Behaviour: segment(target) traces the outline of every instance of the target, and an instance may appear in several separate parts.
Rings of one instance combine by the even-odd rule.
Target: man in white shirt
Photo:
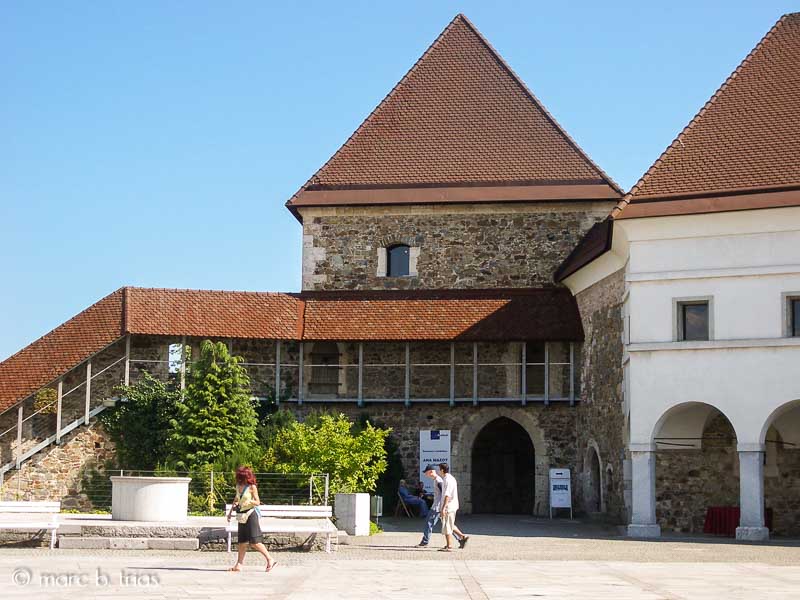
[[[434,465],[426,465],[424,472],[425,476],[433,480],[434,494],[434,498],[433,503],[429,511],[422,540],[417,546],[424,547],[429,545],[430,539],[433,529],[439,521],[441,517],[441,511],[443,484],[443,480],[436,472]],[[463,548],[466,543],[467,538],[465,537],[456,529],[453,533],[459,541],[460,548]]]
[[[450,552],[451,550],[452,537],[457,534],[461,537],[459,544],[460,548],[464,548],[468,539],[455,525],[456,514],[459,507],[458,496],[457,481],[449,472],[449,467],[447,463],[441,463],[439,467],[443,483],[441,512],[442,526],[442,531],[445,536],[446,542],[446,546],[440,550]]]

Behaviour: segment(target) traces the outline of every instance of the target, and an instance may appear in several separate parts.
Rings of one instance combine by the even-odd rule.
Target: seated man
[[[426,502],[422,499],[414,495],[408,490],[405,480],[401,480],[399,485],[398,492],[404,503],[409,507],[417,507],[419,510],[419,514],[422,518],[426,518],[429,510]]]

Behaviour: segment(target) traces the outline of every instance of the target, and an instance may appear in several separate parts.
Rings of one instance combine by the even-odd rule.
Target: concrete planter
[[[112,519],[126,521],[172,522],[186,520],[188,507],[188,485],[192,478],[174,477],[154,477],[112,476]]]
[[[370,532],[370,495],[366,493],[355,493],[351,494],[335,494],[335,514],[337,527],[345,531],[350,535],[359,536],[368,536]]]

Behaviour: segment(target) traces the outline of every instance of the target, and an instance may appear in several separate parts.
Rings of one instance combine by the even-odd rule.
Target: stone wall
[[[584,330],[585,340],[578,359],[581,382],[580,389],[580,403],[577,408],[577,442],[580,453],[576,482],[576,504],[592,511],[596,509],[593,499],[598,490],[602,499],[599,509],[615,522],[625,523],[627,519],[623,462],[625,450],[624,430],[626,425],[623,407],[623,333],[622,300],[624,289],[624,271],[620,270],[579,293],[576,297]],[[592,453],[598,453],[600,480],[592,474]]]
[[[53,403],[36,403],[35,394],[22,402],[23,420],[20,445],[17,435],[18,406],[13,407],[0,414],[0,430],[6,434],[0,439],[0,465],[4,465],[15,460],[17,456],[25,453],[38,446],[56,433],[57,421],[57,406],[56,399],[57,381],[45,387],[53,390]],[[124,340],[120,340],[99,352],[91,358],[91,370],[92,378],[89,391],[89,411],[94,410],[101,406],[104,400],[115,396],[115,387],[123,382],[125,346]],[[61,423],[62,429],[85,416],[87,401],[87,363],[84,362],[62,375],[62,400]]]
[[[63,437],[60,445],[52,445],[22,464],[20,471],[10,471],[4,475],[1,497],[5,500],[48,501],[62,501],[62,509],[79,509],[87,512],[95,507],[92,498],[110,501],[111,486],[108,478],[91,479],[93,469],[102,469],[106,461],[113,460],[115,456],[115,448],[96,419],[92,419],[89,427],[81,426]]]
[[[393,289],[538,287],[554,285],[551,275],[589,228],[608,214],[614,202],[575,201],[493,205],[350,207],[303,209],[303,290],[361,289]],[[416,277],[379,277],[378,250],[398,240],[419,248]]]
[[[702,533],[706,511],[709,506],[739,506],[739,468],[735,434],[729,421],[719,413],[711,419],[704,430],[701,449],[676,450],[659,447],[656,453],[656,517],[663,531]]]
[[[661,448],[657,451],[656,477],[657,519],[664,531],[702,533],[707,508],[711,506],[740,506],[739,465],[735,434],[728,420],[719,412],[709,422],[704,430],[701,449],[680,450]],[[772,534],[800,536],[800,451],[784,445],[775,431],[771,429],[767,436],[768,441],[764,479],[765,507],[773,512]]]
[[[577,457],[575,446],[576,409],[563,404],[519,406],[508,403],[484,404],[477,407],[460,405],[452,407],[445,403],[419,403],[406,407],[393,404],[369,404],[361,408],[352,403],[327,403],[323,405],[308,403],[301,406],[294,404],[286,406],[301,419],[316,411],[324,410],[328,412],[344,414],[355,422],[365,415],[373,424],[392,427],[392,436],[398,447],[406,480],[415,481],[419,478],[419,431],[431,429],[449,429],[451,433],[451,468],[458,481],[462,511],[471,512],[471,486],[481,484],[471,479],[471,452],[476,437],[484,427],[496,418],[507,417],[521,424],[531,436],[535,448],[536,474],[534,514],[545,516],[548,510],[548,468],[554,467],[575,469]]]
[[[765,469],[765,506],[772,509],[773,515],[773,532],[778,535],[800,536],[800,449],[782,444],[767,441],[767,465]],[[774,439],[778,436],[768,435],[767,440]]]

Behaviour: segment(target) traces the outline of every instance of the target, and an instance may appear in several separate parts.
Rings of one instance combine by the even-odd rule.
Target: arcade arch
[[[738,506],[740,494],[739,479],[739,461],[736,432],[730,420],[716,407],[704,403],[688,402],[674,407],[661,416],[653,432],[653,441],[655,445],[655,505],[656,519],[662,529],[681,532],[702,532],[707,508],[711,506]]]

